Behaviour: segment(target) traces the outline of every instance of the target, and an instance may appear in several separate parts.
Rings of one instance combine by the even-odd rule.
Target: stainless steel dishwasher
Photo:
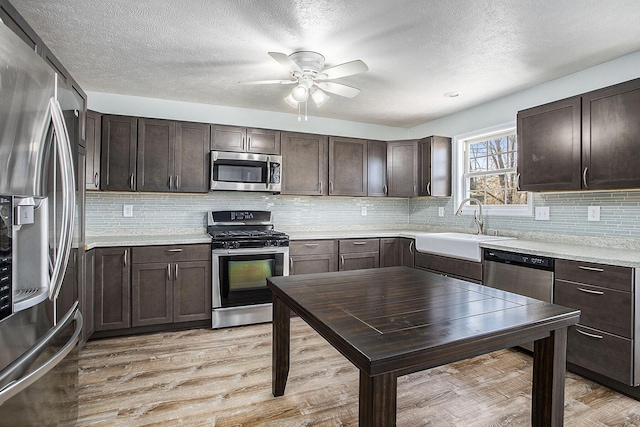
[[[554,259],[547,257],[508,252],[489,249],[483,249],[483,285],[518,294],[548,302],[553,302],[554,270]],[[529,351],[533,351],[533,342],[521,346]]]

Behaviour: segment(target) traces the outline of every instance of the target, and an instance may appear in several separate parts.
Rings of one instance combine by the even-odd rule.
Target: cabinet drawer
[[[365,269],[379,268],[379,252],[359,252],[357,253],[352,253],[340,254],[339,258],[340,258],[338,271]]]
[[[336,252],[335,244],[335,240],[305,240],[303,241],[290,241],[290,255],[300,255],[323,254],[331,254]]]
[[[414,256],[416,268],[424,269],[460,279],[472,281],[478,283],[482,283],[482,263],[471,261],[458,259],[420,252],[416,252]]]
[[[349,239],[345,240],[339,240],[339,254],[348,253],[354,253],[375,252],[379,252],[379,239]]]
[[[633,341],[628,339],[615,336],[599,330],[579,325],[568,327],[567,356],[567,362],[574,364],[598,373],[628,385],[632,385],[633,379],[632,365],[633,361]]]
[[[199,244],[195,245],[177,245],[132,247],[132,264],[143,263],[162,263],[186,261],[207,260],[211,259],[211,246],[207,244]]]
[[[565,281],[556,279],[555,283],[554,298],[555,303],[581,310],[580,324],[596,328],[614,334],[633,339],[633,297],[631,293],[589,285]]]
[[[576,282],[586,283],[598,286],[629,292],[633,291],[633,269],[626,267],[615,266],[583,262],[558,259],[555,264],[555,278]]]

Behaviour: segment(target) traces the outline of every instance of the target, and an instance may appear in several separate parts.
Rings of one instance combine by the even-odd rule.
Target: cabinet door
[[[103,115],[102,119],[101,172],[101,180],[100,185],[102,190],[121,191],[135,191],[136,171],[137,129],[137,117]]]
[[[585,173],[586,189],[609,189],[636,188],[640,187],[640,157],[637,150],[640,145],[640,78],[582,95],[582,120],[583,166]]]
[[[380,238],[380,267],[390,267],[399,265],[399,238]]]
[[[101,141],[101,114],[91,111],[87,111],[86,122],[86,148],[87,152],[86,161],[86,168],[85,172],[86,176],[86,190],[100,190],[100,163]]]
[[[246,152],[279,155],[281,154],[281,135],[280,131],[259,129],[246,129],[246,136],[247,140],[246,145]]]
[[[387,143],[387,163],[388,195],[391,196],[408,197],[417,195],[418,148],[417,140],[409,140],[405,141],[392,141]]]
[[[332,272],[337,271],[336,253],[326,253],[324,254],[298,255],[290,256],[290,266],[289,273],[290,275],[319,273]]]
[[[436,136],[430,136],[419,141],[419,172],[420,180],[418,192],[420,196],[451,196],[451,138]]]
[[[329,137],[329,195],[367,196],[367,180],[368,176],[367,165],[367,141],[365,140],[335,137]]]
[[[95,294],[94,321],[95,331],[127,328],[131,326],[130,308],[131,304],[130,269],[129,248],[98,248],[95,253]]]
[[[173,181],[173,187],[176,191],[183,192],[199,192],[204,193],[208,192],[209,181],[210,125],[206,124],[182,122],[177,122],[176,127],[175,162],[175,177]]]
[[[371,197],[376,196],[387,196],[387,143],[383,141],[368,141],[367,164],[367,171],[368,175],[367,184],[367,196]]]
[[[137,167],[137,191],[169,191],[173,189],[174,154],[176,127],[175,121],[148,119],[138,119]]]
[[[414,239],[403,238],[399,238],[399,265],[413,268],[415,265],[414,259],[415,249],[415,243]]]
[[[132,269],[131,299],[132,327],[160,324],[171,323],[173,319],[173,310],[172,265],[168,263],[147,263],[143,264],[133,264]]]
[[[67,265],[60,290],[56,300],[56,320],[59,321],[71,308],[78,299],[78,294],[76,260],[76,250],[72,249]]]
[[[521,111],[517,115],[517,172],[519,176],[519,190],[526,191],[575,190],[581,189],[581,160],[580,156],[581,138],[580,122],[581,98],[577,96]]]
[[[327,166],[328,154],[328,140],[326,136],[307,134],[282,132],[282,156],[283,160],[282,173],[282,194],[299,195],[328,195],[328,170]]]
[[[95,288],[95,250],[91,250],[85,252],[85,279],[81,312],[82,312],[84,325],[83,331],[82,342],[86,343],[93,333],[95,329],[94,324]]]
[[[211,150],[227,151],[244,152],[245,150],[246,128],[238,127],[215,125],[211,125]]]
[[[212,302],[211,291],[212,287],[211,270],[211,261],[193,261],[189,262],[179,262],[173,264],[174,273],[173,296],[173,322],[181,322],[211,319],[212,313]]]
[[[379,261],[379,252],[364,252],[362,253],[350,253],[340,254],[339,271],[343,271],[361,269],[366,269],[377,268],[380,266]]]

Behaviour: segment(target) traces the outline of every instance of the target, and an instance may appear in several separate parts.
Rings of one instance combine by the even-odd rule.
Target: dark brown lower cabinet
[[[337,271],[337,242],[333,240],[303,240],[299,241],[290,241],[289,271],[289,275],[330,272]]]
[[[76,261],[77,250],[72,248],[69,258],[61,287],[56,300],[56,320],[58,321],[70,310],[74,303],[78,298],[78,287]]]
[[[450,277],[457,278],[477,283],[482,283],[482,264],[479,262],[464,260],[419,252],[415,252],[415,267],[425,270],[437,273]]]
[[[84,325],[80,348],[86,343],[93,333],[95,329],[94,324],[95,289],[94,291],[96,273],[95,255],[96,251],[93,249],[85,252],[84,260],[85,266],[84,270],[85,278],[85,285],[82,297],[83,303],[82,311]]]
[[[95,332],[117,329],[129,328],[131,324],[131,314],[130,257],[130,248],[116,247],[114,248],[99,248],[95,250],[95,275],[94,290],[95,294],[94,317]]]
[[[387,267],[398,266],[400,257],[399,248],[400,243],[399,242],[400,238],[380,238],[380,267]]]
[[[147,263],[143,264],[133,264],[132,269],[131,303],[132,327],[171,323],[173,318],[172,307],[172,291],[171,264],[163,263]]]
[[[380,239],[374,238],[375,239],[368,238],[366,239],[346,239],[338,241],[339,251],[339,260],[338,271],[375,268],[380,267]]]
[[[415,255],[415,240],[408,238],[399,238],[399,265],[413,268],[415,265],[414,257]]]

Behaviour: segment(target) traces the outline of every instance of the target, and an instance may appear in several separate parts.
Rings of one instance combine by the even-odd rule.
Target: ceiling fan
[[[241,84],[255,85],[266,84],[292,84],[296,85],[284,99],[289,105],[295,108],[300,108],[300,104],[306,103],[310,96],[318,108],[327,102],[330,98],[326,92],[345,97],[352,98],[359,93],[360,89],[340,83],[327,81],[368,71],[367,65],[362,60],[355,60],[324,69],[325,58],[322,54],[310,51],[299,51],[288,55],[277,52],[267,52],[271,57],[279,63],[289,69],[291,76],[290,80],[267,80],[239,82]]]

